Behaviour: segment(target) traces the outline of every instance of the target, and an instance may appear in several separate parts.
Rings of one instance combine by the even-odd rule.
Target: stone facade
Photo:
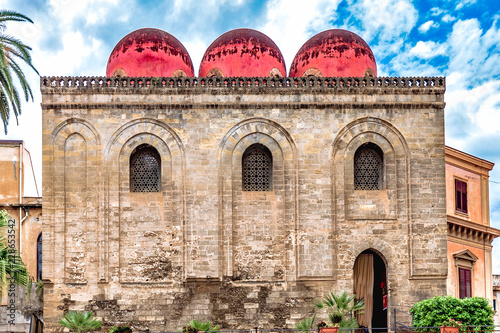
[[[444,127],[445,78],[109,78],[42,78],[41,82],[43,118],[44,298],[45,329],[50,332],[58,331],[57,319],[66,309],[93,310],[108,325],[128,322],[137,330],[178,330],[191,319],[211,320],[224,328],[289,327],[311,313],[311,302],[329,290],[353,292],[353,269],[357,256],[368,249],[383,259],[387,275],[388,323],[395,308],[406,312],[416,301],[446,293],[447,261],[447,238]],[[154,147],[161,157],[161,191],[154,193],[131,193],[129,181],[130,157],[136,148],[144,144]],[[272,154],[271,191],[244,191],[242,187],[242,155],[252,144],[263,144]],[[376,144],[383,152],[382,184],[380,190],[355,190],[353,158],[358,148],[366,143]]]

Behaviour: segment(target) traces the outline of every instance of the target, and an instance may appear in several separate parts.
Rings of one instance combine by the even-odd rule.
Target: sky
[[[413,77],[424,76],[446,76],[445,117],[446,141],[447,145],[495,163],[496,166],[490,174],[490,194],[491,226],[500,228],[500,0],[328,0],[277,0],[261,1],[239,0],[180,0],[164,1],[142,0],[0,0],[0,8],[21,12],[33,20],[35,24],[9,23],[6,31],[31,46],[34,65],[42,76],[104,76],[108,57],[119,39],[136,29],[149,27],[161,29],[170,33],[180,40],[191,55],[196,75],[203,54],[210,43],[226,31],[238,28],[250,28],[263,32],[275,42],[283,53],[288,71],[293,58],[303,43],[318,32],[333,28],[347,29],[360,35],[370,46],[376,58],[379,76]],[[25,69],[35,96],[33,102],[24,103],[18,126],[12,115],[7,135],[0,133],[0,139],[22,139],[31,153],[39,185],[41,181],[41,95],[39,89],[39,78],[34,72]],[[500,274],[500,238],[494,241],[493,274]]]

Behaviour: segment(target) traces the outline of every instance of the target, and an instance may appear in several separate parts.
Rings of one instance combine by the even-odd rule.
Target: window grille
[[[161,167],[160,157],[156,150],[152,147],[147,145],[139,146],[131,156],[130,163],[130,186],[131,192],[159,192],[161,187],[161,178],[160,165]]]
[[[354,170],[355,190],[380,190],[382,187],[382,153],[379,147],[373,144],[365,144],[359,148],[355,155],[354,162]]]
[[[264,145],[256,144],[249,147],[245,152],[243,156],[242,166],[243,188],[244,191],[271,191],[272,161],[272,154]]]

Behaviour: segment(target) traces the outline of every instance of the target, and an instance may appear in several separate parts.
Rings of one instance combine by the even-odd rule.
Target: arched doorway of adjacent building
[[[383,328],[387,328],[387,279],[386,264],[379,254],[372,250],[364,250],[357,258],[354,265],[354,292],[358,298],[363,298],[365,301],[365,310],[363,314],[358,314],[357,317],[360,324],[366,327]],[[377,330],[373,332],[382,332],[382,330]]]

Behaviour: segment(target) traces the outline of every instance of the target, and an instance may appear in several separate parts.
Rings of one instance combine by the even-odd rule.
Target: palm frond
[[[0,213],[0,299],[7,291],[8,280],[13,279],[17,284],[27,288],[27,297],[30,293],[33,280],[26,268],[25,264],[23,263],[22,259],[15,248],[10,248],[6,236],[6,229],[8,226],[8,221],[11,217],[4,209]]]
[[[308,331],[312,329],[313,327],[316,316],[315,314],[312,318],[305,318],[303,319],[299,322],[295,324],[295,328],[302,331]]]
[[[68,328],[71,332],[81,333],[94,330],[99,328],[102,326],[102,322],[98,319],[93,317],[93,313],[90,311],[85,312],[73,311],[69,311],[68,313],[62,316],[59,320],[59,324],[64,327]]]
[[[21,103],[16,85],[19,84],[23,92],[26,101],[33,100],[33,94],[29,84],[18,62],[19,61],[26,64],[38,74],[38,72],[32,63],[32,59],[30,53],[33,49],[20,40],[14,37],[4,33],[6,25],[6,22],[13,21],[34,23],[30,18],[18,12],[6,10],[0,10],[0,105],[0,115],[4,125],[4,130],[7,135],[7,126],[9,122],[10,114],[13,113],[18,122],[18,117],[21,113]]]
[[[33,23],[33,21],[28,17],[18,12],[9,10],[0,10],[0,22],[11,21],[28,22]]]
[[[356,295],[350,294],[345,291],[339,294],[335,294],[332,290],[321,299],[315,302],[314,306],[319,309],[327,308],[330,323],[334,326],[338,326],[341,328],[355,328],[359,327],[357,320],[354,315],[355,312],[363,311],[364,307],[364,301],[356,299]]]
[[[203,322],[196,320],[192,320],[189,322],[189,326],[190,326],[197,329],[198,331],[209,332],[215,332],[218,330],[219,326],[220,325],[212,326],[212,321]]]

